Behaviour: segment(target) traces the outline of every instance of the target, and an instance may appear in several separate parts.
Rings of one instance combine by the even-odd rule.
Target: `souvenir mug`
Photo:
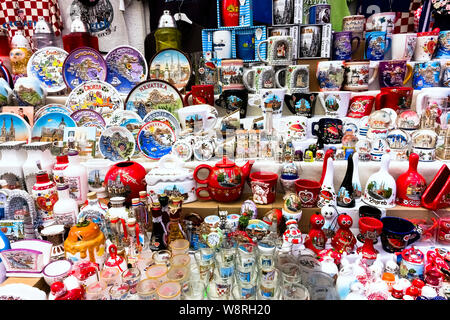
[[[405,60],[410,61],[413,57],[416,46],[417,38],[417,33],[400,33],[391,35],[392,39],[392,48],[391,52],[393,60]]]
[[[334,92],[319,92],[318,96],[324,110],[326,116],[337,116],[338,118],[346,116],[349,105],[349,103],[351,96],[351,92],[345,91],[336,91]]]
[[[274,0],[273,3],[273,24],[276,25],[281,25],[290,24],[293,16],[294,3],[293,0]]]
[[[420,233],[416,229],[413,223],[405,219],[389,216],[381,218],[381,222],[383,223],[383,227],[381,235],[381,240],[383,249],[387,252],[392,253],[397,252],[401,252],[406,246],[411,244],[416,241],[420,238]]]
[[[212,47],[214,52],[217,59],[230,59],[232,56],[232,35],[231,31],[225,30],[219,30],[213,32],[213,42]]]
[[[439,29],[427,32],[422,32],[417,34],[417,40],[414,55],[414,61],[427,61],[431,60],[435,51],[437,45],[439,33]]]
[[[342,120],[334,118],[322,118],[317,122],[312,122],[312,134],[318,137],[322,140],[324,144],[340,144],[343,136],[342,127],[343,129],[343,124]]]
[[[353,36],[352,32],[348,31],[344,31],[340,32],[333,32],[333,38],[332,55],[334,60],[349,60],[352,58],[352,54],[357,51],[360,45],[361,38],[358,36]],[[356,48],[352,50],[352,45],[355,39],[357,42]]]
[[[248,104],[257,107],[259,106],[262,110],[264,114],[265,112],[266,108],[272,108],[273,112],[273,118],[280,118],[282,114],[285,95],[286,93],[286,89],[281,89],[278,88],[274,89],[261,89],[260,94],[248,100]]]
[[[442,59],[446,59],[450,58],[450,31],[440,31],[438,38],[438,42],[436,51],[435,56],[435,58]]]
[[[239,26],[240,6],[239,0],[221,0],[222,23],[222,26],[226,27]]]
[[[275,202],[276,192],[276,187],[278,179],[278,175],[274,173],[270,172],[254,172],[250,174],[249,179],[252,192],[253,196],[253,201],[258,204],[269,204]]]
[[[0,107],[3,106],[7,105],[10,103],[13,96],[13,91],[10,87],[8,83],[4,78],[0,78]]]
[[[186,94],[184,98],[184,102],[185,106],[203,104],[208,104],[212,106],[214,105],[214,85],[193,85],[190,91]],[[189,99],[190,96],[192,96],[192,104],[190,104]]]
[[[442,86],[445,87],[450,87],[450,60],[446,60],[448,61],[442,62],[441,68],[442,66]]]
[[[450,89],[438,88],[425,88],[419,92],[416,98],[416,111],[419,116],[423,114],[428,110],[438,115],[440,115],[448,110],[449,93]]]
[[[309,8],[309,24],[321,24],[330,23],[331,13],[331,6],[328,4],[317,4],[319,5],[314,5]]]
[[[301,26],[300,33],[300,51],[301,57],[319,57],[319,52],[321,45],[321,27],[316,25],[308,25],[306,26]]]
[[[350,16],[345,16],[343,19],[343,26],[342,30],[344,31],[348,31],[352,32],[352,34],[356,36],[356,35],[361,37],[363,35],[365,23],[366,19],[365,19],[364,15],[352,15]]]
[[[235,90],[226,90],[221,93],[218,100],[217,99],[215,103],[219,106],[227,110],[227,113],[231,113],[239,109],[241,118],[245,118],[247,113],[248,91],[245,89],[237,89]]]
[[[377,75],[377,69],[374,70],[372,77],[369,78],[369,71],[370,61],[344,61],[345,77],[343,89],[351,91],[367,91],[369,87],[369,84],[373,83]]]
[[[301,202],[301,206],[305,208],[311,208],[316,207],[321,185],[316,181],[304,179],[299,179],[295,181],[296,191],[299,197]]]
[[[279,69],[275,74],[275,82],[278,88],[286,88],[288,93],[292,93],[305,92],[309,91],[309,65],[291,65],[286,68]],[[280,81],[280,77],[279,77],[282,72],[286,73],[285,74],[285,83],[283,86]]]
[[[254,93],[258,93],[262,89],[275,88],[275,72],[272,66],[266,66],[255,66],[250,69],[245,69],[243,76],[243,82],[245,86],[250,92]]]
[[[419,62],[414,65],[414,69],[413,78],[412,84],[414,89],[419,90],[423,88],[434,87],[439,87],[441,67],[440,61],[427,61],[425,62]]]
[[[213,128],[217,122],[217,116],[218,118],[217,110],[212,106],[205,104],[200,105],[189,106],[182,108],[178,110],[178,116],[181,124],[184,130],[190,128],[195,132],[203,130],[203,131],[207,131]]]
[[[273,28],[275,29],[270,29],[269,33],[271,37],[272,36],[289,36],[290,32],[289,28]]]
[[[380,87],[401,87],[408,82],[412,75],[412,69],[411,65],[407,64],[407,60],[392,60],[388,61],[380,61],[378,66],[378,70]]]
[[[344,61],[320,61],[318,63],[316,75],[317,79],[319,83],[320,91],[336,91],[341,89],[344,79]]]
[[[347,117],[356,118],[361,118],[365,116],[369,116],[371,114],[374,104],[375,100],[375,96],[360,95],[362,96],[355,96],[350,99],[349,108],[348,107]]]
[[[293,93],[291,94],[286,94],[285,99],[285,103],[288,108],[294,115],[301,116],[305,116],[309,118],[312,118],[313,111],[317,98],[318,93]]]
[[[236,34],[236,57],[245,60],[255,60],[255,35],[252,31],[251,33],[242,33]]]
[[[365,35],[366,40],[365,47],[365,58],[371,60],[383,60],[386,52],[388,52],[391,46],[391,42],[392,42],[391,38],[387,37],[387,33],[384,31],[373,31],[371,32],[366,32]]]
[[[375,106],[375,110],[379,110],[382,108],[389,108],[395,111],[403,109],[410,109],[411,107],[413,95],[413,88],[407,87],[385,87],[380,89],[380,93],[376,95]]]
[[[262,41],[258,43],[257,48],[257,54],[259,59],[265,63],[272,65],[288,65],[292,64],[293,54],[292,50],[293,46],[293,38],[290,36],[272,36],[267,39]],[[263,59],[261,56],[260,47],[263,43],[267,43],[267,59]]]
[[[367,18],[366,25],[366,31],[383,31],[388,33],[389,34],[393,32],[396,16],[396,12],[379,12],[381,13],[376,13]]]
[[[243,83],[243,65],[244,63],[242,59],[223,59],[220,69],[220,79],[219,83],[222,89],[222,90],[237,89],[244,89],[245,87]]]

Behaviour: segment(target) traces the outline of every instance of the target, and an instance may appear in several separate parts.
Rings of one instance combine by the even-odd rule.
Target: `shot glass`
[[[299,283],[284,283],[282,286],[282,299],[285,300],[310,300],[310,297],[308,289],[303,285]]]
[[[181,300],[203,300],[205,297],[205,285],[203,281],[195,280],[190,280],[186,282],[185,282],[183,288],[182,286],[181,295]]]
[[[279,298],[280,288],[280,275],[278,270],[274,269],[274,270],[267,272],[261,269],[258,275],[257,292],[257,298],[261,300],[275,300]]]
[[[167,277],[168,281],[178,281],[180,284],[183,289],[185,284],[189,279],[190,277],[190,269],[186,267],[182,266],[172,266],[169,270],[167,274]]]
[[[232,289],[232,294],[234,299],[237,300],[256,300],[256,277],[257,279],[256,273],[254,277],[255,278],[250,281],[246,282],[242,281],[241,282],[239,278],[236,278],[235,282]]]
[[[153,264],[154,264],[153,258],[153,254],[155,254],[150,250],[145,250],[147,251],[143,251],[137,256],[137,260],[136,267],[142,272],[140,273],[145,274],[146,269]]]
[[[188,252],[190,243],[189,242],[188,240],[182,239],[176,239],[169,244],[170,251],[172,252],[172,255],[185,254]]]
[[[171,266],[177,266],[181,265],[182,266],[188,267],[190,266],[191,258],[189,254],[176,254],[178,255],[174,255],[171,260],[170,263]]]
[[[96,282],[92,283],[86,287],[85,296],[86,300],[107,300],[107,294],[108,288],[105,282],[101,281]]]
[[[137,268],[129,268],[123,272],[121,276],[122,278],[122,282],[128,284],[130,292],[130,294],[136,294],[136,287],[138,283],[141,279],[141,273],[139,269]]]
[[[298,264],[292,263],[286,263],[281,265],[278,269],[280,270],[283,282],[283,283],[290,284],[301,283],[301,273],[300,268]]]
[[[157,280],[151,279],[144,279],[139,282],[136,287],[137,294],[139,300],[158,300],[158,296],[156,291],[160,284]]]
[[[128,284],[124,283],[117,283],[112,286],[111,286],[109,290],[109,294],[110,300],[127,300],[129,293],[129,288]]]
[[[235,269],[235,265],[233,260],[227,259],[227,256],[224,257],[223,255],[219,254],[217,255],[216,256],[215,269],[215,273],[218,273],[218,277],[219,276],[223,278],[229,278],[233,277]]]
[[[152,266],[147,269],[146,274],[147,278],[150,279],[154,280],[161,284],[167,281],[167,279],[168,267],[164,264],[157,264]]]
[[[162,284],[158,287],[157,292],[160,301],[161,300],[180,300],[181,294],[181,286],[179,282],[175,281],[167,281]]]
[[[276,264],[275,257],[275,255],[276,247],[274,242],[270,240],[266,240],[264,239],[258,242],[257,251],[257,255],[258,267],[261,269],[265,269],[267,270],[274,269]]]
[[[164,264],[169,267],[171,258],[172,258],[172,254],[171,251],[165,250],[162,250],[154,252],[152,256],[154,263],[159,265]]]
[[[208,300],[229,300],[232,296],[231,297],[232,278],[225,278],[217,277],[215,276],[210,282],[207,289],[207,294]]]
[[[210,248],[199,248],[194,254],[197,266],[199,270],[200,277],[205,283],[209,282],[212,278],[214,270],[215,262],[215,258],[214,251]]]
[[[104,282],[107,286],[112,286],[114,283],[122,281],[121,280],[121,274],[117,268],[106,268],[108,269],[103,269],[100,273],[100,281]]]

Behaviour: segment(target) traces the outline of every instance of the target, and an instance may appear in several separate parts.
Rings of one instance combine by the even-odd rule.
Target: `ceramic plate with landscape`
[[[144,119],[144,123],[145,123],[156,120],[156,121],[160,121],[170,125],[170,126],[177,136],[181,132],[181,128],[180,124],[175,116],[169,112],[165,110],[154,110],[149,113],[148,113]]]
[[[175,49],[166,49],[157,53],[152,59],[150,63],[150,79],[163,80],[175,86],[179,90],[184,89],[189,81],[192,69],[189,60],[185,54]]]
[[[145,124],[141,129],[138,135],[137,143],[140,150],[145,156],[151,159],[156,160],[160,159],[163,156],[170,153],[172,149],[172,147],[176,140],[176,136],[170,125],[160,121],[152,121]]]
[[[48,92],[52,93],[61,91],[67,88],[62,75],[63,64],[68,54],[66,51],[57,47],[47,47],[39,50],[34,53],[28,62],[27,71],[28,76],[32,76],[38,79]]]
[[[128,110],[118,110],[114,111],[109,121],[108,125],[113,126],[121,126],[121,125],[129,120],[133,119],[137,120],[142,121],[142,119],[136,112]]]
[[[31,141],[34,142],[46,142],[63,141],[64,135],[64,131],[65,127],[77,127],[76,122],[69,116],[63,113],[57,112],[53,112],[44,115],[39,118],[35,123],[32,130]]]
[[[95,49],[88,47],[82,47],[74,50],[68,55],[63,64],[63,77],[66,84],[70,89],[73,89],[86,81],[95,80],[106,81],[107,67],[102,55]]]
[[[148,70],[147,63],[144,56],[137,49],[130,46],[120,46],[113,49],[107,54],[105,58],[108,70],[106,81],[112,85],[121,93],[127,94],[139,83],[147,79]]]
[[[136,112],[143,120],[149,112],[154,110],[163,109],[168,111],[177,117],[177,110],[183,108],[183,100],[179,91],[173,86],[167,82],[159,80],[148,80],[137,85],[129,94],[125,102],[125,109]]]
[[[135,141],[132,133],[124,127],[115,126],[111,126],[106,129],[102,134],[100,138],[99,145],[99,149],[104,158],[108,159],[112,161],[124,161],[131,157],[134,153],[135,149]]]
[[[106,123],[102,116],[97,112],[93,110],[89,109],[84,109],[76,111],[70,115],[71,118],[75,120],[78,126],[84,126],[84,124],[88,123],[95,122],[104,127],[106,126]]]
[[[63,105],[59,104],[48,104],[38,109],[34,114],[34,119],[36,120],[42,116],[49,113],[54,112],[58,112],[66,114],[70,116],[72,113],[72,111],[70,109]]]
[[[66,101],[66,106],[71,108],[72,111],[88,109],[94,110],[100,114],[105,120],[107,124],[114,111],[123,109],[123,102],[118,91],[111,85],[103,81],[89,81],[73,89]]]
[[[134,140],[137,141],[138,134],[140,130],[145,123],[145,122],[142,121],[142,119],[135,119],[131,118],[123,122],[123,123],[119,126],[124,127],[133,134]],[[138,148],[135,148],[134,156],[135,155],[137,156],[140,152]]]
[[[30,127],[23,118],[19,116],[12,113],[8,113],[4,112],[5,113],[0,113],[0,128],[1,132],[0,139],[0,143],[12,141],[28,141],[31,135],[30,131],[31,131]]]

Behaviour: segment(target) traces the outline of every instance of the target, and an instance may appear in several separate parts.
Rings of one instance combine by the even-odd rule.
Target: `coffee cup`
[[[244,89],[245,87],[243,82],[244,62],[242,59],[223,59],[220,68],[220,78],[219,83],[222,89],[222,90],[239,89]]]
[[[213,42],[212,46],[214,54],[217,59],[228,59],[232,58],[232,35],[231,31],[227,30],[219,30],[213,32]]]
[[[413,95],[413,88],[407,87],[384,87],[380,89],[380,93],[376,95],[375,104],[375,110],[379,110],[382,108],[389,108],[395,111],[405,109],[410,109],[411,107]]]
[[[307,25],[305,26],[301,26],[300,31],[300,51],[301,57],[316,57],[320,56],[319,52],[321,45],[321,27],[316,25]]]
[[[292,93],[305,92],[309,91],[309,65],[290,65],[290,66],[278,70],[275,74],[275,82],[278,88],[286,88],[288,93]],[[280,81],[280,76],[281,72],[285,74],[285,82],[283,86]]]
[[[284,102],[286,91],[286,89],[281,88],[275,88],[273,89],[262,89],[259,94],[249,99],[248,104],[255,107],[260,107],[264,114],[267,108],[271,108],[273,112],[273,118],[280,118],[282,115]]]
[[[421,32],[417,34],[417,40],[414,55],[414,61],[428,61],[432,59],[435,50],[438,42],[439,33],[439,29],[435,29],[435,30],[427,32]]]
[[[272,36],[258,43],[257,48],[257,54],[259,59],[265,63],[272,65],[288,65],[292,64],[293,56],[293,38],[290,36]],[[261,56],[261,47],[265,42],[267,45],[267,59],[263,59]]]
[[[203,104],[207,104],[213,106],[214,104],[214,85],[194,85],[191,87],[191,91],[187,92],[184,98],[184,102],[185,106]],[[189,100],[189,99],[192,95],[192,105]]]
[[[233,89],[231,90],[226,90],[221,93],[218,100],[215,101],[216,105],[217,105],[225,109],[228,113],[232,113],[239,109],[240,114],[240,118],[245,118],[247,113],[248,93],[247,89]]]
[[[387,37],[387,32],[383,31],[374,31],[370,32],[366,32],[365,37],[366,37],[365,50],[365,58],[371,60],[382,60],[385,58],[385,54],[389,51],[392,41],[390,37]]]
[[[439,60],[432,60],[434,61],[417,62],[414,66],[412,85],[414,89],[419,90],[423,88],[438,87],[440,83],[441,64]]]
[[[391,52],[393,60],[405,60],[410,61],[413,57],[416,46],[417,38],[417,33],[399,33],[397,34],[392,34],[392,48]]]
[[[347,91],[330,91],[326,92],[319,92],[318,96],[324,110],[326,116],[335,116],[339,118],[342,118],[346,116],[349,105],[349,103],[351,96],[351,92]]]
[[[317,67],[316,77],[320,87],[320,91],[335,91],[340,90],[343,84],[344,80],[344,75],[345,71],[344,66],[344,61],[319,61]]]
[[[380,87],[401,87],[407,83],[411,77],[413,69],[411,65],[407,64],[407,60],[392,60],[388,61],[380,61],[378,66],[378,70]]]
[[[270,172],[264,172],[261,171],[257,172],[252,172],[249,177],[251,190],[253,195],[253,201],[258,204],[262,204],[264,205],[269,204],[274,202],[276,197],[276,188],[278,179],[278,175],[274,173]]]
[[[255,66],[250,69],[245,69],[243,76],[243,82],[245,86],[250,92],[254,93],[258,93],[262,89],[267,89],[275,87],[275,72],[272,66]]]
[[[332,52],[333,60],[349,60],[352,58],[352,54],[357,51],[360,45],[361,38],[358,36],[353,36],[352,31],[344,31],[340,32],[333,32],[333,41]],[[352,44],[356,39],[357,43],[354,49],[352,49]]]
[[[217,110],[212,106],[205,104],[199,105],[189,106],[182,108],[177,111],[181,126],[185,130],[190,128],[193,132],[206,131],[212,129],[216,125],[218,116]]]
[[[420,238],[420,234],[417,230],[413,223],[407,220],[402,218],[389,216],[381,218],[381,222],[383,223],[383,227],[381,237],[382,246],[385,251],[390,253],[401,252],[406,246],[411,244],[416,241]]]
[[[295,115],[300,116],[305,116],[311,118],[313,114],[314,107],[316,102],[318,93],[294,93],[290,94],[285,94],[285,101],[286,105],[291,112]]]

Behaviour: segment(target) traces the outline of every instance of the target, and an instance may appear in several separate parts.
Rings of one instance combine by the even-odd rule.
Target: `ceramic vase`
[[[41,169],[47,173],[52,180],[52,171],[54,164],[54,159],[51,154],[50,147],[51,149],[51,142],[33,142],[24,146],[24,148],[27,152],[27,159],[24,163],[22,167],[26,186],[27,190],[31,191],[33,186],[36,181],[36,175]]]
[[[105,178],[105,183],[109,197],[113,197],[122,196],[126,198],[126,202],[131,204],[131,198],[139,198],[139,192],[145,190],[145,178],[146,172],[144,167],[138,163],[133,161],[125,161],[114,164],[107,172]]]
[[[420,207],[422,195],[426,188],[426,182],[423,176],[419,174],[417,170],[419,159],[419,155],[415,153],[411,153],[409,157],[409,169],[404,173],[399,176],[397,180],[397,192],[396,203],[403,206],[412,207]]]

